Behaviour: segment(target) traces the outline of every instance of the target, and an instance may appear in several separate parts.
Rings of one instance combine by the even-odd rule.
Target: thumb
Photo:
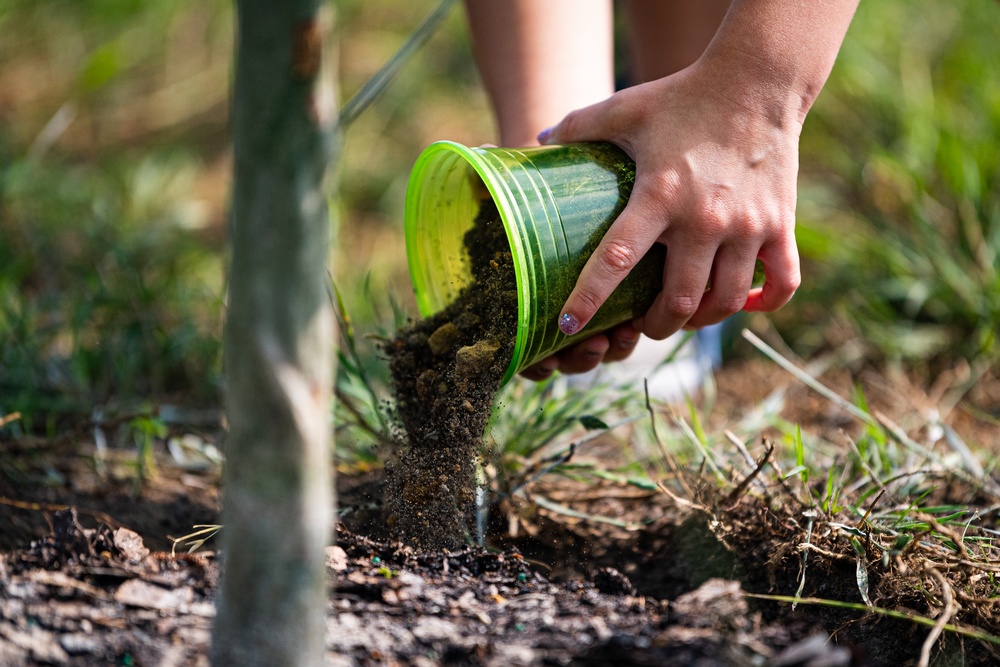
[[[539,143],[543,145],[573,143],[577,142],[605,140],[614,142],[618,135],[615,109],[620,105],[614,103],[615,95],[605,100],[569,113],[557,124],[540,132],[537,138]]]

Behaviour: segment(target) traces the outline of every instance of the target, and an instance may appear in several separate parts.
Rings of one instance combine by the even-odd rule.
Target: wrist
[[[750,53],[730,46],[706,52],[696,64],[704,73],[706,81],[713,83],[719,96],[756,117],[764,119],[767,124],[778,130],[798,133],[806,116],[822,87],[823,81],[816,83],[784,62],[774,62],[756,53]]]
[[[857,4],[856,0],[734,0],[731,8],[717,34],[698,63],[716,80],[723,82],[721,94],[767,118],[777,128],[798,130],[827,79]]]

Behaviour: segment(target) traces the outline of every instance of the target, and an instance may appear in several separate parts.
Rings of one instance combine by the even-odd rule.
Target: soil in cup
[[[476,480],[475,463],[483,448],[483,435],[493,404],[513,352],[518,308],[513,260],[503,224],[493,200],[485,198],[464,243],[470,262],[472,280],[444,310],[402,328],[387,346],[399,420],[405,433],[398,458],[387,465],[389,529],[396,538],[419,549],[456,549],[468,541],[475,504]]]

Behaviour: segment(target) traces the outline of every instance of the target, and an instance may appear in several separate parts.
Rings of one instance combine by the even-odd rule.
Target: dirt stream
[[[429,549],[454,549],[470,541],[476,489],[475,463],[483,444],[483,433],[504,374],[512,357],[516,328],[517,300],[513,261],[503,224],[493,200],[486,199],[465,238],[472,279],[446,308],[401,330],[387,347],[396,399],[397,415],[405,431],[400,452],[388,465],[389,492],[387,502],[390,512],[387,520],[394,536],[415,547]]]

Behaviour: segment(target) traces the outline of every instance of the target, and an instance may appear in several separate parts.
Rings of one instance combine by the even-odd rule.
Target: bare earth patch
[[[990,490],[938,472],[924,477],[930,492],[924,505],[960,504],[980,513],[966,528],[930,516],[926,534],[894,550],[896,538],[861,516],[812,507],[795,477],[784,480],[766,465],[751,482],[749,465],[727,487],[692,473],[686,481],[691,493],[682,497],[608,481],[599,484],[552,480],[534,490],[576,511],[621,519],[630,529],[574,518],[521,500],[495,509],[489,550],[474,548],[422,552],[377,538],[385,533],[381,474],[340,475],[343,521],[328,555],[328,573],[334,589],[328,610],[328,665],[693,665],[916,665],[935,623],[947,624],[931,647],[931,664],[996,665],[995,573],[1000,567],[991,531],[997,529],[996,499]],[[110,462],[103,478],[96,475],[92,450],[74,441],[33,441],[30,447],[5,440],[4,471],[0,479],[0,665],[205,665],[221,556],[210,551],[170,555],[168,537],[190,533],[194,524],[213,522],[217,514],[216,473],[181,470],[161,453],[156,477],[138,488]],[[734,395],[765,393],[783,382],[782,375],[755,363],[742,363],[722,371],[716,413],[727,413]],[[970,441],[995,444],[998,428],[971,416],[988,410],[996,381],[988,378],[948,420]],[[791,390],[786,409],[798,419],[810,417],[812,429],[851,429],[805,391]],[[885,496],[861,503],[875,512],[895,507],[898,488],[889,483]],[[747,445],[754,459],[762,461],[768,448],[762,440]],[[860,562],[873,610],[864,603],[858,577]],[[886,609],[918,619],[887,616]],[[793,608],[786,598],[805,598]],[[508,532],[516,515],[517,535]]]

